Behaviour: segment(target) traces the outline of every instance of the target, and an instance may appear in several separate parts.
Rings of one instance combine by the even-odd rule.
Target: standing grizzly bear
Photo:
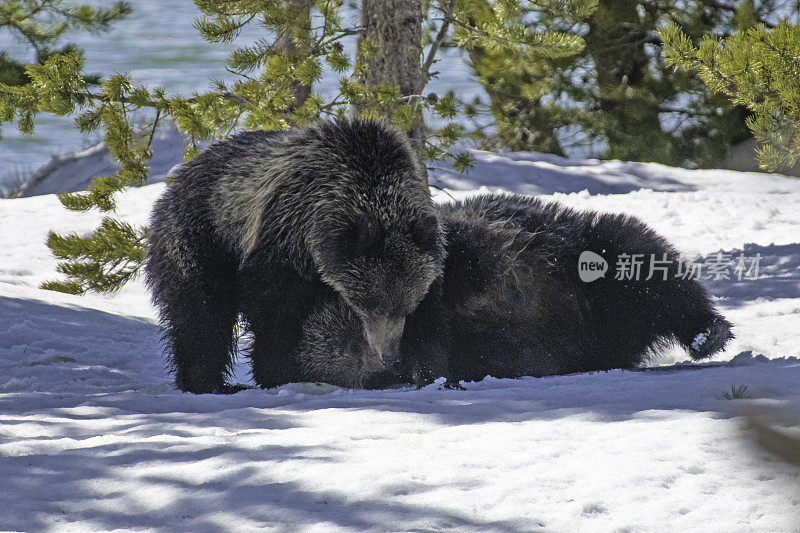
[[[730,324],[717,313],[699,281],[677,277],[679,254],[662,238],[641,222],[631,217],[577,211],[522,195],[484,195],[439,207],[446,233],[447,255],[441,299],[450,334],[446,345],[450,379],[479,380],[488,375],[499,377],[542,376],[584,371],[634,367],[645,360],[650,350],[676,341],[686,348],[694,359],[706,357],[721,349],[730,337]],[[388,382],[386,371],[366,345],[357,343],[359,324],[345,315],[335,302],[329,302],[306,321],[299,364],[313,367],[313,379],[346,386],[360,383],[373,386]],[[579,255],[586,250],[596,252],[614,266],[621,254],[642,254],[642,277],[637,280],[616,280],[613,275],[590,282],[581,281],[578,272]],[[667,276],[656,275],[646,280],[652,260],[665,261],[670,263],[652,263],[667,268]],[[408,379],[400,370],[399,379]]]
[[[436,294],[444,258],[443,234],[424,176],[403,134],[373,121],[322,121],[308,128],[282,132],[252,131],[215,144],[174,172],[171,185],[156,203],[152,215],[146,273],[153,300],[159,308],[177,388],[197,393],[232,391],[226,383],[235,347],[234,328],[240,313],[254,338],[249,354],[254,382],[263,387],[275,386],[299,378],[295,359],[304,319],[322,302],[339,297],[358,321],[370,347],[390,366],[399,356],[399,345],[406,317],[417,308],[416,321],[436,320]],[[430,357],[436,353],[437,327],[412,335],[412,351]],[[435,368],[436,362],[424,362],[420,366]]]

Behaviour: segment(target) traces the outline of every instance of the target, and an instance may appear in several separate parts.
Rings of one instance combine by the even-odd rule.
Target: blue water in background
[[[87,71],[104,75],[129,72],[135,85],[166,88],[168,94],[190,95],[195,91],[210,90],[209,79],[232,80],[236,77],[225,70],[225,61],[231,50],[267,35],[256,26],[249,27],[234,45],[214,44],[203,41],[191,23],[201,14],[191,0],[135,0],[133,14],[115,25],[110,32],[95,35],[79,32],[69,34],[69,40],[86,50]],[[30,136],[21,135],[14,124],[3,124],[0,142],[0,181],[8,179],[11,174],[27,174],[47,162],[52,155],[85,148],[100,142],[99,132],[86,138],[75,129],[71,118],[39,114],[35,133]],[[448,90],[455,90],[463,98],[470,101],[483,93],[457,50],[447,50],[431,70],[440,72],[429,84],[424,92],[443,94]],[[25,57],[26,49],[13,33],[4,30],[0,35],[0,50],[7,50],[13,58]],[[338,77],[330,72],[324,72],[322,79],[314,90],[332,95],[337,93]],[[352,50],[356,42],[352,39],[346,45]]]

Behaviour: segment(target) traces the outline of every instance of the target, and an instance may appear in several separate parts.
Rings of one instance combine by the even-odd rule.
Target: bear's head
[[[375,351],[365,338],[361,321],[351,308],[339,298],[333,298],[314,311],[304,322],[298,357],[307,379],[325,382],[344,387],[355,388],[375,388],[384,387],[398,381],[397,377],[387,369],[382,360],[381,354]]]
[[[444,255],[444,241],[439,221],[432,206],[405,210],[382,211],[379,204],[372,204],[373,209],[349,210],[327,216],[314,226],[311,250],[323,281],[332,287],[360,320],[363,327],[363,335],[373,350],[380,354],[387,367],[391,368],[400,361],[400,343],[406,318],[424,298],[433,282],[442,274]]]
[[[399,348],[406,318],[421,302],[434,280],[441,276],[445,256],[443,230],[429,193],[427,179],[405,135],[392,127],[379,122],[356,120],[322,121],[307,132],[314,140],[314,177],[316,190],[312,220],[308,220],[307,248],[323,281],[332,286],[363,324],[363,335],[390,368],[401,358]]]

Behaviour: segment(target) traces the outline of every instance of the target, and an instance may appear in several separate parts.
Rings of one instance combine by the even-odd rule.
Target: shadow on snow
[[[786,245],[768,245],[746,244],[741,248],[719,251],[732,259],[729,279],[704,279],[709,274],[705,270],[703,282],[713,296],[721,298],[726,306],[735,307],[742,307],[758,299],[772,300],[786,298],[800,298],[800,242]],[[753,259],[759,256],[757,278],[748,280],[744,275],[740,281],[734,270],[737,260],[742,254],[745,259],[745,265],[750,266]],[[717,253],[705,255],[703,262],[707,267],[708,263],[716,260]]]
[[[441,390],[436,386],[375,391],[340,391],[323,395],[297,393],[298,388],[248,390],[228,396],[182,394],[173,390],[163,367],[157,327],[150,322],[96,311],[0,297],[0,446],[1,508],[15,512],[0,523],[3,528],[40,530],[75,521],[100,529],[155,526],[196,531],[227,529],[232,519],[242,528],[249,521],[290,531],[311,524],[327,523],[350,529],[379,530],[392,523],[415,523],[426,529],[468,529],[526,531],[537,524],[487,521],[434,506],[406,503],[399,497],[436,489],[421,482],[380,488],[380,496],[362,502],[346,497],[348,486],[335,491],[314,489],[315,479],[292,479],[290,467],[293,460],[344,469],[361,467],[347,461],[347,450],[328,444],[290,445],[280,432],[303,431],[306,419],[324,408],[333,421],[351,414],[384,417],[393,413],[419,415],[434,427],[553,420],[575,417],[612,423],[659,416],[658,411],[683,410],[733,416],[732,408],[719,395],[732,383],[748,383],[752,390],[789,390],[800,381],[800,365],[793,359],[763,362],[745,354],[738,359],[739,366],[711,367],[692,372],[642,372],[616,371],[513,380],[486,380],[466,386],[467,390]],[[763,252],[790,256],[800,245],[760,248]],[[258,435],[269,435],[288,444],[259,442]],[[795,398],[777,398],[796,405]]]

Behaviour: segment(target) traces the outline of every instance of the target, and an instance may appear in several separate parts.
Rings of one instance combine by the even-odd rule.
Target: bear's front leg
[[[458,383],[452,380],[448,359],[449,343],[449,330],[442,295],[442,282],[437,280],[414,312],[407,318],[401,346],[402,357],[399,367],[399,373],[420,387],[431,383],[440,377],[446,377],[448,386]]]

